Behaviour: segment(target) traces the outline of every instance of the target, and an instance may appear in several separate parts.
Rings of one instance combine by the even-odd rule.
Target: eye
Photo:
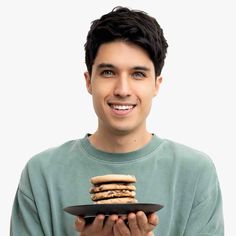
[[[141,79],[145,77],[146,77],[145,73],[144,73],[140,71],[136,71],[138,72],[134,72],[132,75],[133,78],[137,79]]]
[[[101,73],[102,76],[107,78],[114,77],[115,73],[111,70],[103,70]]]

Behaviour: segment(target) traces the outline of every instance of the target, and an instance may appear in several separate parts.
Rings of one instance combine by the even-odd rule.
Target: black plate
[[[138,203],[133,203],[131,204],[99,204],[85,205],[81,205],[71,206],[64,208],[64,211],[76,216],[82,216],[85,218],[94,217],[99,214],[103,214],[106,216],[113,214],[123,215],[132,212],[142,211],[147,214],[149,214],[157,211],[164,207],[163,206],[159,204]]]

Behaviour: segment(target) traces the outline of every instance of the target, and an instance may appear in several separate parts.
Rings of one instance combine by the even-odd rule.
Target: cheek
[[[104,113],[103,110],[102,105],[99,101],[99,99],[95,96],[93,96],[93,104],[94,110],[96,114],[98,117],[102,117]]]
[[[103,103],[104,101],[104,97],[105,95],[103,90],[101,89],[93,89],[92,98],[93,96],[93,102],[97,104]]]
[[[105,105],[105,98],[104,91],[101,90],[103,89],[97,90],[99,89],[95,89],[92,94],[93,104],[95,111],[98,115],[103,113],[103,112]]]
[[[145,111],[145,113],[149,113],[150,110],[152,105],[152,101],[154,97],[154,96],[151,92],[147,93],[148,92],[144,91],[142,96],[141,99],[141,103],[143,111]]]
[[[150,88],[146,86],[143,86],[141,90],[139,90],[140,99],[144,102],[148,104],[151,103],[153,98],[154,98],[155,94],[155,92],[153,88]]]

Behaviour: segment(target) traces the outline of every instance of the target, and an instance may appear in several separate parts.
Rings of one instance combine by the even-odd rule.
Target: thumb
[[[156,213],[152,213],[148,215],[148,223],[154,226],[157,226],[159,222],[159,219]]]
[[[148,232],[146,236],[154,236],[153,232]]]
[[[78,216],[75,220],[75,228],[77,231],[82,232],[84,230],[86,222],[85,221],[82,217]]]

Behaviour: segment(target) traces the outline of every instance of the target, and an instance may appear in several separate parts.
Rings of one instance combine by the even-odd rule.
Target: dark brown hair
[[[99,19],[93,21],[87,36],[87,41],[85,44],[85,60],[88,72],[91,74],[93,64],[97,54],[97,52],[101,44],[119,40],[129,42],[137,45],[144,49],[148,54],[154,65],[155,71],[156,76],[160,75],[162,68],[163,68],[168,46],[166,39],[164,38],[163,31],[156,19],[150,16],[146,13],[142,11],[136,10],[131,10],[125,7],[116,7],[109,13],[104,15]]]

